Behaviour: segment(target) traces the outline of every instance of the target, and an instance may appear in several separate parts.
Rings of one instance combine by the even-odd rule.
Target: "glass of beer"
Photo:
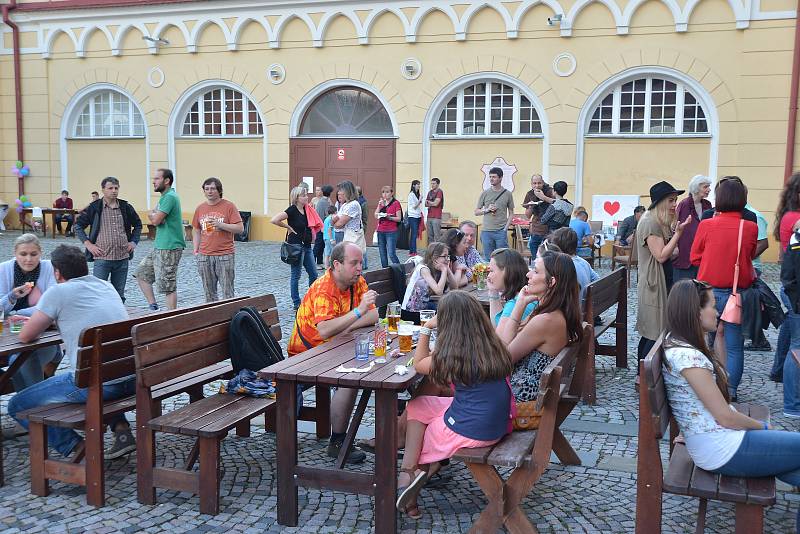
[[[4,323],[5,321],[4,312],[1,308],[0,310],[0,334],[2,334],[4,329]]]
[[[398,329],[398,323],[400,319],[401,312],[399,303],[390,303],[387,307],[387,316],[388,328],[389,332],[397,333]]]
[[[411,352],[413,348],[413,323],[406,321],[401,321],[398,325],[399,349],[400,352],[406,354]]]
[[[214,221],[211,219],[205,219],[203,223],[204,231],[207,233],[211,233],[215,231],[215,228],[213,224]]]
[[[434,310],[422,310],[418,313],[420,313],[420,324],[423,326],[436,315],[436,311]]]
[[[387,325],[379,322],[375,328],[373,341],[375,361],[377,363],[386,363],[387,340],[388,336]]]

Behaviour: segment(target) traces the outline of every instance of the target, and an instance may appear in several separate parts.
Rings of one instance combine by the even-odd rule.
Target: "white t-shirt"
[[[125,307],[112,284],[91,275],[87,275],[60,283],[45,292],[36,307],[55,322],[64,343],[70,372],[74,372],[76,368],[77,352],[80,333],[85,328],[127,319],[128,315]]]
[[[343,231],[348,229],[352,230],[356,230],[360,229],[362,225],[361,216],[362,212],[361,207],[357,200],[353,200],[340,206],[338,213],[340,215],[346,215],[351,218],[345,226],[337,230]]]
[[[407,216],[409,217],[420,218],[422,213],[421,209],[422,203],[422,199],[417,197],[413,192],[409,192],[407,200]]]
[[[688,382],[681,373],[682,369],[693,368],[707,369],[713,373],[713,365],[703,353],[692,347],[680,346],[667,348],[663,367],[664,379],[671,409],[684,437],[688,453],[698,467],[710,471],[724,466],[737,451],[745,435],[745,431],[728,429],[720,425],[704,405]]]

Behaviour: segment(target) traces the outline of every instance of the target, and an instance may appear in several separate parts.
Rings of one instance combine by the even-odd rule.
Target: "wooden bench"
[[[747,478],[718,475],[701,469],[695,465],[688,453],[684,444],[674,442],[678,430],[669,405],[662,369],[663,354],[663,334],[640,366],[643,387],[640,387],[640,403],[638,445],[637,480],[636,534],[657,534],[661,532],[662,492],[700,498],[696,531],[702,534],[705,524],[707,501],[712,500],[735,503],[737,534],[750,534],[763,531],[763,508],[776,502],[776,485],[774,477],[756,478]],[[764,420],[768,419],[769,413],[767,406],[737,404],[737,410],[754,418]],[[670,427],[670,457],[667,472],[663,472],[660,442],[666,431]]]
[[[137,324],[207,308],[221,304],[217,302],[162,312],[84,329],[79,336],[75,385],[89,390],[86,404],[64,403],[43,405],[20,413],[19,417],[28,420],[30,433],[31,491],[35,496],[49,495],[49,481],[54,480],[87,486],[87,504],[100,507],[105,505],[104,476],[104,436],[106,424],[112,418],[133,410],[135,406],[135,397],[131,396],[109,401],[103,401],[103,382],[134,375],[135,371],[131,335],[131,328]],[[202,386],[218,375],[231,370],[229,364],[217,364],[164,384],[154,392],[154,403],[181,393],[189,393],[191,401],[202,398]],[[73,462],[48,458],[47,426],[80,429],[85,431],[85,463],[79,463],[84,457],[76,457]]]
[[[593,342],[589,352],[589,359],[583,400],[589,404],[595,404],[596,398],[595,355],[616,356],[616,368],[627,368],[627,292],[626,273],[624,267],[618,269],[588,285],[586,289],[584,301],[584,320],[588,323],[594,325]],[[597,341],[600,336],[613,327],[615,331],[615,344],[602,344]],[[614,306],[616,304],[616,315],[603,318],[602,314]],[[601,321],[595,325],[594,318],[600,317]]]
[[[224,363],[228,359],[229,324],[233,316],[244,306],[255,306],[278,340],[281,334],[275,298],[272,294],[251,298],[137,325],[132,332],[137,380],[136,391],[137,426],[137,481],[139,502],[155,505],[155,488],[166,488],[200,495],[200,513],[215,514],[219,513],[220,443],[231,429],[241,429],[240,435],[249,435],[250,420],[274,408],[275,399],[220,393],[194,402],[162,416],[152,409],[158,391],[164,384],[213,365]],[[156,447],[155,432],[161,432],[188,436],[197,439],[182,468],[155,467]],[[199,473],[193,471],[194,464],[199,462]],[[214,378],[223,378],[223,372]],[[267,427],[273,424],[267,419]]]
[[[404,295],[396,295],[392,278],[391,267],[387,267],[366,272],[363,275],[370,289],[378,292],[375,305],[379,310],[385,310],[385,307],[390,303],[403,300]],[[415,267],[415,263],[405,263],[404,266],[406,274],[406,283]]]
[[[537,400],[537,407],[544,410],[538,429],[529,431],[516,431],[506,436],[493,446],[482,448],[463,448],[456,452],[454,459],[464,461],[489,502],[469,532],[474,534],[499,532],[503,526],[509,533],[536,533],[537,529],[522,510],[520,505],[544,472],[550,461],[551,452],[555,453],[564,464],[580,466],[581,461],[558,428],[580,399],[586,360],[591,340],[591,326],[584,323],[584,338],[581,343],[563,349],[550,363],[541,375]],[[505,481],[497,471],[497,467],[513,469]]]
[[[636,233],[634,232],[630,241],[631,245],[620,245],[614,244],[612,247],[612,253],[611,257],[612,261],[612,270],[615,270],[617,264],[623,265],[627,271],[627,283],[630,287],[630,277],[631,273],[638,268],[638,250],[636,246]],[[638,278],[638,270],[637,273]]]

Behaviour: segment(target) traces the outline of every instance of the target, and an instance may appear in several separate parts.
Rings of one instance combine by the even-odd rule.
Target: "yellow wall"
[[[752,203],[770,219],[782,184],[794,26],[794,19],[750,20],[747,28],[737,29],[732,7],[724,0],[701,0],[688,20],[688,32],[676,32],[674,17],[661,0],[651,0],[638,7],[624,36],[607,8],[597,1],[583,8],[572,22],[572,37],[563,37],[559,26],[544,23],[553,10],[541,4],[529,9],[519,21],[517,38],[509,39],[504,18],[495,8],[483,7],[466,23],[475,3],[461,3],[426,13],[411,36],[395,13],[381,13],[372,25],[367,44],[360,43],[356,28],[384,6],[366,2],[355,12],[329,18],[341,8],[339,4],[304,4],[254,7],[252,13],[234,12],[222,0],[203,3],[225,27],[202,22],[206,15],[185,4],[185,16],[159,34],[170,42],[153,54],[137,28],[130,29],[120,40],[118,56],[112,56],[112,46],[100,26],[114,38],[132,20],[152,34],[164,18],[158,7],[142,6],[125,19],[113,8],[81,13],[52,11],[41,24],[35,16],[18,17],[26,50],[22,57],[26,163],[33,169],[25,186],[35,204],[49,204],[61,188],[60,129],[68,102],[80,91],[95,82],[111,83],[130,93],[139,104],[148,126],[151,170],[170,165],[168,123],[177,101],[194,85],[205,80],[225,80],[248,91],[263,114],[267,140],[268,210],[264,214],[264,164],[261,139],[226,141],[178,140],[175,146],[178,188],[187,216],[202,199],[199,185],[204,177],[216,174],[225,183],[226,197],[255,214],[253,238],[281,239],[282,233],[268,224],[269,217],[287,205],[290,121],[302,97],[330,80],[358,80],[381,93],[398,125],[396,178],[399,197],[404,198],[411,180],[424,177],[422,128],[432,103],[445,87],[466,74],[499,72],[517,80],[540,98],[549,126],[549,181],[565,180],[575,193],[577,180],[583,180],[583,197],[573,199],[589,207],[592,194],[622,192],[644,193],[657,177],[683,185],[697,172],[707,172],[710,139],[650,140],[591,139],[586,142],[582,176],[577,176],[578,115],[597,86],[635,66],[671,69],[695,80],[710,97],[719,117],[717,176],[738,173],[749,186]],[[449,211],[463,217],[471,214],[480,189],[480,166],[499,154],[518,166],[516,201],[521,201],[531,173],[541,171],[542,141],[528,139],[495,141],[467,140],[455,141],[431,140],[429,176],[442,176]],[[69,187],[75,199],[96,188],[98,177],[113,173],[123,178],[123,194],[144,205],[143,141],[69,145]],[[11,203],[18,193],[16,179],[7,171],[17,159],[11,54],[0,52],[0,196]],[[229,36],[239,17],[260,17],[274,29],[280,24],[282,31],[273,44],[259,22],[248,22],[236,42]],[[566,51],[576,57],[575,73],[561,77],[553,71],[553,59]],[[409,56],[419,59],[423,72],[416,81],[402,78],[400,66]],[[273,62],[284,65],[287,78],[277,86],[266,80],[266,67]],[[761,0],[761,11],[795,9],[791,0]],[[154,88],[146,76],[156,66],[165,73],[164,84]],[[396,7],[410,22],[421,8],[411,3]],[[501,4],[512,18],[525,6],[520,1]],[[83,59],[76,52],[76,41],[87,35]],[[50,30],[72,31],[75,39],[62,32],[48,45]],[[95,160],[88,157],[89,148],[103,146]],[[313,27],[300,17],[282,23],[287,14],[307,17]],[[574,2],[565,0],[559,3],[566,14]],[[328,21],[324,35],[314,36],[323,21]],[[202,28],[195,41],[192,31]]]
[[[152,188],[145,162],[145,139],[133,140],[71,140],[67,141],[68,163],[68,171],[71,178],[68,188],[77,210],[89,204],[91,191],[100,191],[101,180],[107,176],[114,176],[120,180],[120,197],[131,203],[137,209],[146,209],[147,193]]]
[[[499,142],[492,140],[433,140],[431,151],[431,176],[441,178],[441,187],[445,194],[445,210],[461,220],[470,219],[482,223],[482,217],[473,215],[478,198],[482,192],[484,176],[482,166],[490,163],[497,157],[503,157],[508,164],[517,166],[517,171],[514,175],[515,188],[514,192],[515,212],[522,212],[521,205],[526,193],[530,188],[530,174],[541,172],[542,154],[542,139],[518,139]]]

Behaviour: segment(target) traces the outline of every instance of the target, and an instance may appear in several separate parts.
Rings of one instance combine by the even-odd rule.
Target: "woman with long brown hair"
[[[511,378],[512,391],[517,402],[533,401],[538,393],[539,379],[547,364],[566,346],[580,341],[582,336],[582,324],[578,285],[575,268],[570,256],[559,252],[545,252],[536,258],[533,267],[527,276],[528,283],[520,292],[509,320],[517,324],[518,328],[509,328],[497,333],[507,347],[515,365]],[[523,314],[527,306],[534,302],[538,304],[527,320],[523,320]]]
[[[426,309],[436,309],[436,302],[431,300],[432,295],[442,296],[448,287],[453,288],[458,287],[450,268],[450,251],[444,243],[434,242],[428,246],[423,257],[423,261],[418,264],[409,279],[401,306],[405,320],[419,321],[419,311]]]
[[[793,486],[800,486],[800,433],[772,430],[767,421],[760,421],[744,415],[731,406],[725,369],[714,357],[706,342],[706,335],[717,329],[717,308],[712,285],[695,280],[683,280],[675,284],[667,300],[664,364],[664,380],[672,412],[678,423],[689,454],[697,466],[710,472],[739,477],[754,477],[775,476]],[[800,529],[800,510],[797,523]]]
[[[428,376],[435,385],[454,388],[453,397],[419,396],[410,401],[407,408],[408,418],[404,456],[398,479],[398,491],[397,508],[416,520],[421,516],[416,502],[417,494],[426,481],[428,469],[419,469],[450,458],[460,448],[486,447],[495,443],[511,430],[511,393],[505,378],[511,373],[512,365],[508,351],[496,334],[482,306],[475,297],[465,291],[454,291],[442,297],[437,315],[421,328],[418,346],[414,355],[414,367],[417,372]],[[429,335],[435,327],[438,332],[435,350],[429,351]]]

